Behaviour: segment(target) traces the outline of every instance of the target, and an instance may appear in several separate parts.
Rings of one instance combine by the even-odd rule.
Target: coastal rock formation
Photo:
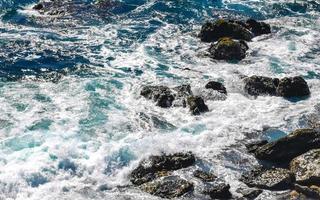
[[[192,96],[193,94],[191,90],[191,86],[187,84],[183,85],[181,85],[173,88],[174,95],[175,97],[174,106],[181,106],[186,107],[186,101],[187,97]]]
[[[187,103],[189,107],[192,114],[195,115],[200,115],[201,113],[209,111],[208,107],[204,102],[204,101],[201,97],[197,96],[191,96],[187,98]]]
[[[217,175],[216,177],[214,174],[200,170],[196,170],[195,172],[194,170],[193,176],[200,179],[201,180],[205,182],[211,182],[217,179]]]
[[[189,152],[187,153],[178,153],[166,155],[155,156],[151,156],[147,159],[144,160],[140,162],[139,166],[133,170],[130,177],[130,181],[134,184],[136,185],[140,185],[146,182],[148,182],[158,177],[162,174],[167,174],[168,171],[170,171],[188,167],[194,164],[195,160],[195,156],[191,153]]]
[[[245,58],[248,48],[247,44],[243,41],[237,41],[227,37],[223,38],[220,38],[217,43],[213,43],[209,49],[210,54],[212,58],[219,60],[240,60]]]
[[[205,86],[206,89],[210,89],[215,90],[223,94],[227,94],[227,93],[226,89],[222,83],[214,81],[209,81],[211,82],[208,82]]]
[[[286,77],[281,79],[265,77],[263,76],[250,76],[252,77],[248,77],[244,78],[244,89],[247,94],[254,96],[263,95],[280,96],[288,98],[289,97],[301,97],[310,95],[310,91],[307,83],[303,78],[299,76],[293,77]]]
[[[229,37],[235,39],[250,41],[253,37],[253,34],[247,29],[238,23],[233,22],[235,21],[220,19],[214,22],[206,22],[202,27],[199,36],[202,42],[213,42],[218,40],[223,37]]]
[[[155,103],[156,101],[156,105],[163,108],[167,108],[172,106],[172,102],[175,100],[174,96],[172,92],[169,87],[163,86],[144,86],[141,91],[140,94],[146,98],[148,99],[152,99]]]
[[[278,163],[283,163],[289,161],[298,156],[312,149],[320,148],[320,132],[313,129],[298,129],[291,133],[287,136],[276,141],[268,143],[259,147],[254,153],[258,159],[270,161]]]
[[[320,199],[320,187],[318,186],[313,185],[309,186],[302,186],[297,184],[296,183],[294,187],[295,191],[296,191],[306,196],[308,198],[303,198],[306,199]]]
[[[193,184],[184,179],[181,178],[177,176],[167,176],[169,177],[165,177],[162,179],[147,183],[141,186],[141,189],[153,195],[158,196],[164,198],[169,198],[169,199],[181,196],[186,193],[192,190],[193,188]]]
[[[264,190],[253,188],[238,188],[237,191],[238,193],[242,194],[241,200],[253,200],[260,195],[263,191]]]
[[[213,199],[227,199],[231,198],[232,195],[229,190],[230,189],[230,185],[225,183],[219,182],[215,182],[211,183],[206,183],[203,189],[202,188],[202,193],[206,195],[208,195]]]
[[[270,25],[264,22],[259,22],[253,19],[249,19],[245,22],[245,26],[256,36],[262,35],[265,34],[269,34],[271,33],[271,29]]]
[[[320,184],[320,149],[315,149],[307,152],[293,159],[290,163],[290,170],[294,173],[296,178],[296,182],[299,184],[306,185],[313,185]]]
[[[276,190],[284,190],[288,189],[292,187],[294,182],[294,176],[289,170],[281,168],[274,168],[266,170],[261,168],[257,168],[248,173],[244,174],[241,178],[241,182],[242,181],[250,187],[256,187],[261,189]]]

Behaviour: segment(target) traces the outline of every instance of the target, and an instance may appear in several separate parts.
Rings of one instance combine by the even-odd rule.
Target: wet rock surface
[[[315,149],[307,152],[293,159],[290,163],[290,170],[294,173],[296,178],[296,182],[299,184],[306,185],[320,184],[320,149]]]
[[[207,106],[202,98],[203,97],[197,96],[191,96],[187,98],[187,103],[192,114],[195,115],[200,115],[201,113],[209,111],[208,106]]]
[[[160,107],[165,108],[171,107],[174,100],[175,99],[173,94],[169,87],[163,86],[144,86],[141,91],[140,94],[146,98],[148,99],[152,99],[155,103],[156,101],[156,105]]]
[[[230,189],[230,185],[222,182],[214,182],[212,183],[206,183],[203,189],[202,188],[202,193],[206,195],[208,195],[213,199],[229,199],[233,196],[232,195],[229,190]]]
[[[201,180],[205,182],[211,182],[217,179],[217,175],[216,177],[214,174],[200,170],[196,170],[195,172],[194,170],[193,176],[200,179]]]
[[[285,97],[301,97],[310,95],[310,91],[307,83],[302,77],[298,76],[294,77],[288,77],[281,79],[277,88],[277,95]]]
[[[276,95],[276,90],[279,83],[279,79],[275,79],[267,77],[259,76],[250,76],[252,77],[248,77],[243,80],[245,85],[244,84],[244,89],[248,94],[253,96],[264,95]]]
[[[320,187],[318,186],[313,185],[311,186],[302,186],[297,184],[296,183],[294,187],[295,191],[296,191],[306,196],[306,198],[299,198],[298,196],[298,199],[312,199],[317,200],[315,199],[320,199]]]
[[[231,39],[231,38],[226,37],[218,40],[218,42],[212,44],[209,50],[211,57],[218,60],[241,60],[245,58],[246,56],[246,51],[249,49],[247,44],[243,41],[239,41]]]
[[[259,36],[265,34],[269,34],[271,33],[271,29],[270,25],[264,22],[259,22],[253,19],[248,19],[245,24],[245,25],[255,36]]]
[[[157,196],[164,198],[169,198],[169,199],[182,196],[184,194],[193,190],[193,184],[184,179],[181,178],[177,176],[169,176],[162,179],[147,183],[141,186],[142,190],[151,194]]]
[[[294,176],[289,170],[281,168],[277,168],[267,169],[257,168],[245,174],[241,177],[241,181],[242,181],[250,187],[256,187],[261,189],[276,190],[284,190],[288,189],[292,187],[294,182]]]
[[[274,162],[279,163],[289,162],[291,160],[295,157],[300,155],[312,149],[320,148],[320,135],[319,131],[312,129],[298,129],[287,136],[276,141],[268,143],[259,147],[254,153],[257,158],[261,160],[265,160]]]
[[[258,148],[268,143],[268,141],[266,140],[262,140],[260,141],[256,141],[245,145],[247,149],[248,152],[251,153],[255,153],[253,152],[257,151]]]
[[[194,164],[195,160],[195,156],[191,153],[189,152],[187,153],[178,153],[166,155],[155,156],[151,156],[147,159],[142,161],[138,166],[138,167],[133,170],[130,177],[130,181],[135,185],[139,185],[152,180],[158,177],[162,174],[166,174],[166,172],[183,168],[188,167]]]
[[[241,188],[237,189],[237,192],[243,195],[242,196],[240,199],[251,200],[252,200],[259,196],[263,191],[262,189],[250,188]]]
[[[225,87],[222,83],[214,81],[212,81],[208,82],[205,86],[206,89],[211,89],[219,92],[223,94],[227,94],[226,88]]]

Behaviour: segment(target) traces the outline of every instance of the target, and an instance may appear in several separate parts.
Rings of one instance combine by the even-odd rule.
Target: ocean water
[[[243,184],[237,180],[243,172],[251,169],[257,162],[252,155],[246,153],[244,143],[260,139],[275,140],[298,128],[306,127],[308,115],[319,115],[318,105],[320,98],[320,2],[316,0],[297,1],[253,0],[115,0],[111,6],[98,10],[92,8],[93,0],[70,0],[68,4],[75,5],[64,17],[43,15],[31,9],[37,0],[0,0],[0,199],[38,200],[73,199],[159,199],[129,186],[128,175],[140,160],[152,154],[192,151],[198,158],[197,167],[209,169],[231,185],[231,191],[236,195],[235,190]],[[204,56],[209,44],[201,43],[197,35],[204,21],[220,17],[243,19],[250,17],[267,22],[272,25],[272,34],[256,37],[249,44],[250,49],[246,58],[238,63],[216,61]],[[200,93],[202,87],[210,80],[218,80],[224,83],[228,91],[228,98],[223,101],[206,101],[210,111],[199,116],[192,116],[187,109],[178,107],[166,109],[156,107],[154,103],[138,96],[141,86],[145,84],[174,86],[190,84],[194,93]],[[286,99],[279,97],[261,96],[254,98],[246,96],[242,88],[241,75],[262,75],[281,78],[287,76],[303,75],[310,87],[311,97],[303,99]],[[265,190],[259,199],[275,199],[274,194]]]

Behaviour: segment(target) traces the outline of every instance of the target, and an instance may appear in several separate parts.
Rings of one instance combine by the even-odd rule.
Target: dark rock
[[[301,97],[310,95],[310,91],[307,83],[302,77],[298,76],[294,77],[291,77],[287,78],[287,77],[280,80],[277,90],[277,95],[285,97]]]
[[[257,198],[255,197],[258,197],[263,191],[264,190],[253,188],[249,188],[243,189],[245,188],[240,188],[236,190],[238,191],[237,192],[242,194],[242,198],[240,199],[252,200]]]
[[[258,148],[254,153],[257,158],[263,160],[271,161],[279,163],[283,163],[291,160],[295,157],[304,153],[312,149],[320,148],[320,133],[313,129],[298,129],[287,136],[276,141],[265,144]]]
[[[250,95],[256,96],[261,95],[276,95],[276,90],[279,83],[279,79],[275,78],[275,79],[267,77],[261,76],[252,76],[244,79],[244,90]]]
[[[141,91],[140,94],[146,98],[149,99],[151,99],[156,102],[156,105],[160,107],[167,108],[172,106],[172,102],[174,101],[174,97],[171,90],[168,87],[164,86],[144,86]]]
[[[249,41],[253,38],[253,34],[248,30],[241,25],[232,21],[224,20],[225,19],[220,19],[214,22],[206,22],[202,27],[199,36],[202,42],[211,42],[216,41],[223,37],[231,37],[229,38],[244,40]]]
[[[187,98],[187,103],[193,115],[198,115],[203,112],[207,112],[209,110],[207,106],[204,102],[204,101],[201,97],[197,96],[191,96]]]
[[[268,143],[268,141],[266,140],[261,140],[263,141],[259,141],[248,144],[245,145],[249,153],[253,153],[260,147]]]
[[[165,175],[167,171],[170,171],[188,167],[194,164],[195,162],[195,157],[192,153],[188,152],[189,153],[178,153],[166,155],[155,156],[151,156],[147,159],[142,161],[137,168],[134,169],[131,174],[130,177],[131,182],[136,185],[140,185],[144,183],[152,180],[164,173]]]
[[[216,182],[217,183],[207,183],[202,191],[202,193],[208,195],[213,199],[230,199],[232,195],[229,190],[230,189],[230,185],[228,184]]]
[[[212,44],[209,50],[210,54],[211,54],[212,58],[219,60],[240,60],[244,59],[246,55],[246,50],[247,52],[248,48],[247,44],[243,41],[237,41],[230,38],[224,37],[226,38],[222,38],[217,42]]]
[[[264,34],[269,34],[271,33],[271,29],[270,25],[264,22],[259,22],[253,19],[249,19],[246,21],[246,25],[252,33],[256,36],[258,36]]]
[[[227,93],[226,89],[222,83],[214,81],[211,81],[209,82],[205,85],[206,90],[207,89],[212,89],[224,94],[228,94]]]
[[[296,183],[294,187],[296,191],[305,195],[309,198],[307,199],[320,199],[320,187],[318,186],[313,185],[308,187],[309,186],[302,186],[297,184]]]
[[[185,85],[181,85],[173,88],[175,99],[174,105],[177,106],[181,106],[186,107],[186,98],[192,95],[193,94],[191,90],[191,86],[187,84]]]
[[[293,185],[294,180],[294,176],[289,170],[280,168],[275,168],[267,170],[259,168],[255,169],[248,173],[243,174],[243,175],[240,180],[246,184],[250,187],[256,187],[261,189],[278,190],[285,190],[291,188]]]
[[[307,152],[293,159],[290,163],[290,170],[294,173],[296,178],[296,182],[299,184],[306,185],[310,185],[314,184],[319,185],[320,183],[320,149],[315,149]]]
[[[44,5],[41,3],[37,4],[31,9],[37,10],[40,10],[44,8]]]
[[[217,178],[214,174],[210,173],[200,170],[196,170],[193,174],[193,176],[200,179],[205,182],[211,182],[217,179]]]
[[[170,176],[162,179],[147,183],[141,186],[142,190],[151,194],[157,196],[164,198],[169,198],[169,199],[182,196],[184,194],[190,191],[192,191],[193,187],[192,183],[189,182],[184,179],[181,178],[176,176]]]

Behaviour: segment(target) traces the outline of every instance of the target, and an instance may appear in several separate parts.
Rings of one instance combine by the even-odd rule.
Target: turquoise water
[[[154,199],[158,198],[124,186],[129,184],[128,175],[141,159],[149,155],[162,152],[193,151],[202,161],[197,165],[207,167],[230,183],[232,188],[237,188],[241,183],[237,181],[242,172],[257,162],[252,156],[246,153],[242,144],[250,140],[262,138],[274,140],[297,128],[305,127],[304,117],[316,112],[314,107],[319,101],[320,52],[319,47],[320,1],[303,1],[294,4],[287,1],[191,0],[118,0],[110,7],[101,10],[92,8],[93,1],[70,1],[76,6],[63,17],[44,15],[30,9],[38,1],[24,0],[0,1],[0,199]],[[196,37],[204,21],[219,17],[228,17],[240,19],[251,17],[272,24],[272,34],[258,37],[249,43],[250,48],[247,58],[238,63],[217,62],[203,56],[208,47]],[[228,98],[223,101],[207,101],[210,112],[197,116],[192,116],[187,109],[176,107],[165,109],[156,107],[154,103],[139,96],[140,86],[147,84],[161,84],[173,86],[190,83],[194,93],[199,93],[208,80],[218,80],[224,83],[228,91]],[[291,101],[278,97],[261,96],[256,99],[247,97],[242,90],[240,75],[261,75],[277,77],[300,75],[305,77],[312,92],[310,98]],[[272,195],[265,191],[262,198],[273,199]],[[247,160],[244,164],[238,160]]]

